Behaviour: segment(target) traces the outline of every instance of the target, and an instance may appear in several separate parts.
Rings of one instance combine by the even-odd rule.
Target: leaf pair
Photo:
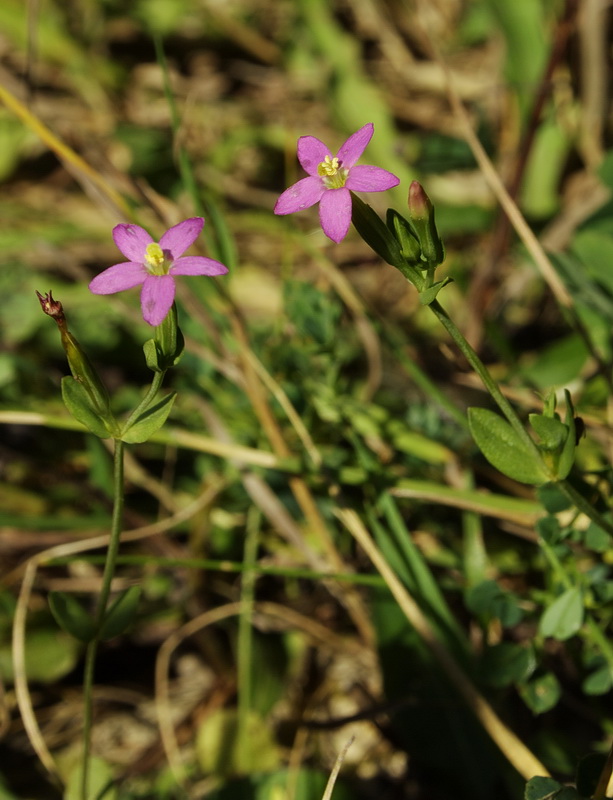
[[[106,612],[99,630],[88,612],[73,594],[62,592],[51,592],[49,598],[49,602],[52,613],[59,626],[74,637],[86,643],[91,642],[95,637],[103,641],[111,639],[124,632],[132,622],[135,616],[141,592],[140,587],[130,587],[117,597]]]

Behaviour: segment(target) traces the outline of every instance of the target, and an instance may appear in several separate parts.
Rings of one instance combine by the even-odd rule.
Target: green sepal
[[[574,409],[570,394],[567,389],[565,391],[566,412],[565,419],[565,425],[568,431],[568,434],[558,461],[556,476],[557,480],[564,480],[569,474],[573,466],[577,441],[576,422],[575,424]]]
[[[551,417],[540,414],[532,413],[529,416],[530,424],[539,437],[539,447],[547,451],[554,452],[559,451],[564,444],[568,436],[568,427],[556,417]]]
[[[164,372],[178,363],[183,353],[184,347],[184,337],[178,325],[176,305],[173,303],[169,313],[159,326],[155,327],[155,338],[149,340],[144,343],[143,348],[147,367],[154,372]]]
[[[73,417],[90,431],[100,438],[108,438],[113,435],[116,428],[116,423],[109,411],[106,418],[100,410],[94,406],[90,395],[82,383],[71,376],[65,376],[61,382],[62,397],[65,405]]]
[[[96,634],[95,624],[89,614],[73,594],[61,592],[50,592],[49,597],[49,605],[53,616],[60,627],[75,638],[87,643],[93,640]]]
[[[389,264],[399,269],[410,282],[419,285],[423,280],[421,274],[414,268],[409,265],[403,256],[398,241],[374,210],[353,193],[351,193],[352,203],[352,221],[359,234],[370,247]]]
[[[99,638],[104,641],[114,638],[124,632],[133,621],[135,617],[141,593],[141,588],[137,586],[133,586],[121,593],[114,601],[107,611],[100,629]]]
[[[147,440],[162,427],[170,413],[173,403],[176,397],[176,393],[174,392],[163,397],[160,401],[143,411],[131,425],[129,428],[122,430],[120,438],[127,443],[141,443]]]
[[[164,370],[160,363],[163,358],[162,354],[159,349],[155,339],[149,339],[144,343],[143,348],[147,367],[154,372],[163,372]]]
[[[419,293],[419,298],[420,304],[426,306],[431,304],[436,298],[439,292],[446,286],[454,280],[449,277],[445,277],[444,279],[433,284],[433,285]]]
[[[475,442],[489,463],[505,475],[513,479],[526,484],[540,485],[550,480],[544,465],[526,445],[508,422],[495,413],[487,409],[477,408],[468,408],[468,420],[471,433]]]
[[[184,338],[178,325],[178,321],[176,304],[173,303],[167,315],[162,322],[155,330],[155,338],[160,356],[159,361],[160,367],[164,370],[174,366],[179,362],[184,349]]]
[[[422,261],[420,244],[410,222],[394,209],[388,209],[386,215],[386,222],[387,226],[394,236],[399,244],[402,255],[408,263],[422,269],[426,269],[427,265]]]

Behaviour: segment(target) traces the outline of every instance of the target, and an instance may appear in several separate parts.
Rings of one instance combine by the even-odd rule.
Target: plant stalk
[[[93,691],[95,662],[102,626],[105,616],[115,570],[122,529],[124,502],[124,442],[116,438],[114,454],[114,502],[111,526],[111,534],[95,616],[96,634],[87,647],[84,674],[84,704],[83,753],[80,794],[81,800],[88,800],[88,792],[92,725],[93,719]]]

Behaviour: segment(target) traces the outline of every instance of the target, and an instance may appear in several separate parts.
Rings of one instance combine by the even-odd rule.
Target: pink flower
[[[111,294],[142,285],[141,302],[143,317],[151,326],[157,326],[165,319],[173,303],[175,295],[175,275],[202,275],[211,276],[225,274],[229,271],[222,263],[209,258],[194,256],[181,257],[183,253],[195,242],[204,225],[204,218],[195,217],[186,220],[168,229],[156,244],[147,231],[137,225],[124,223],[117,225],[113,230],[113,238],[118,248],[129,260],[110,267],[94,278],[88,288],[95,294]]]
[[[274,213],[280,215],[289,214],[310,207],[319,202],[319,215],[323,231],[332,240],[338,243],[345,237],[351,223],[352,205],[350,190],[369,192],[383,191],[398,185],[399,179],[387,170],[374,166],[355,166],[373,135],[374,125],[369,123],[350,136],[334,157],[320,140],[312,136],[299,137],[297,149],[298,160],[309,176],[300,180],[281,194],[275,206]]]

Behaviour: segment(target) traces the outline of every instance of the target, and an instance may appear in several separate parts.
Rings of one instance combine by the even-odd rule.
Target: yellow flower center
[[[163,275],[167,274],[168,266],[162,249],[158,243],[151,243],[146,246],[145,255],[145,265],[148,271],[153,275]]]
[[[348,175],[348,170],[340,166],[338,158],[334,157],[326,156],[323,162],[319,164],[317,169],[318,175],[322,177],[323,182],[326,187],[330,189],[340,188],[344,186]]]

